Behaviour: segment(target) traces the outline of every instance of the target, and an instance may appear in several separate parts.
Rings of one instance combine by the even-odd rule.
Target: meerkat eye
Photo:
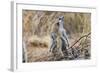
[[[60,21],[62,18],[59,18]]]

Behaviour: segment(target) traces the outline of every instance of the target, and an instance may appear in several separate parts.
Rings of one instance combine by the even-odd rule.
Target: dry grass
[[[34,35],[30,37],[29,37],[28,41],[30,43],[28,44],[34,47],[42,47],[49,48],[50,44],[50,36],[40,37],[39,37],[35,35]]]

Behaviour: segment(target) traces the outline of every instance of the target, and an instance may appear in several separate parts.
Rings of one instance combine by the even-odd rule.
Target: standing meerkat
[[[58,20],[58,23],[57,24],[59,28],[58,31],[60,36],[61,44],[60,50],[61,50],[64,57],[66,57],[64,56],[68,57],[68,50],[69,46],[68,37],[66,33],[66,30],[64,28],[64,17],[62,16],[60,16]]]
[[[53,29],[57,31],[55,32],[56,31],[52,31],[56,33],[51,33],[51,37],[52,35],[51,39],[52,39],[50,50],[52,50],[52,53],[56,55],[60,55],[57,57],[63,56],[61,57],[66,57],[67,59],[68,55],[68,50],[69,46],[68,37],[66,33],[66,31],[63,26],[64,24],[64,17],[63,16],[59,17],[59,18],[58,22],[55,27],[57,29]]]
[[[57,43],[56,39],[57,37],[55,32],[52,32],[51,35],[51,45],[49,51],[53,53],[54,51],[57,47]]]
[[[61,37],[65,42],[66,46],[69,47],[68,36],[65,29],[64,28],[64,17],[62,16],[60,16],[58,20],[59,33]]]
[[[55,26],[51,33],[51,45],[49,51],[50,52],[54,55],[55,59],[56,60],[63,56],[61,50],[60,51],[61,46],[61,42],[60,35],[58,31],[58,27],[56,23]]]

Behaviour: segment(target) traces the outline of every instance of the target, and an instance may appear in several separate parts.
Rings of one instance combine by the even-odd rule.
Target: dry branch
[[[85,37],[87,38],[91,33],[88,33],[88,34],[81,37],[72,45],[68,48],[70,49],[71,48],[81,40]]]

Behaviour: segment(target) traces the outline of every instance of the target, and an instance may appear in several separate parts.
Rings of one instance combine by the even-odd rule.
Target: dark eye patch
[[[59,18],[59,20],[62,20],[62,18]]]

